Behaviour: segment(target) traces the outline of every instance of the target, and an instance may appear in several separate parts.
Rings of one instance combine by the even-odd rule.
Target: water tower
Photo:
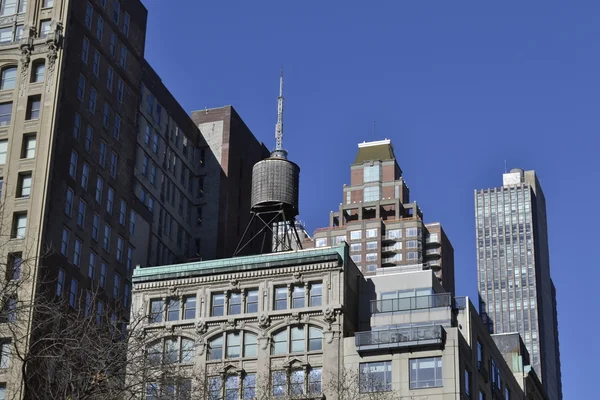
[[[235,251],[234,256],[243,251],[246,246],[255,240],[262,241],[262,252],[271,252],[288,251],[301,248],[301,242],[296,229],[296,217],[299,213],[299,177],[300,169],[298,165],[287,159],[287,151],[282,148],[283,130],[283,71],[280,76],[280,90],[278,100],[278,118],[276,126],[276,146],[267,159],[258,162],[253,166],[252,175],[251,210],[251,218]],[[257,232],[250,233],[251,229],[256,225],[260,226]],[[268,244],[273,244],[269,250],[264,247]]]

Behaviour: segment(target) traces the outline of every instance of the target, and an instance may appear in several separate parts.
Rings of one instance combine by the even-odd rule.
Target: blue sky
[[[441,221],[455,248],[457,293],[476,296],[476,266],[473,189],[500,186],[506,160],[508,168],[536,169],[547,199],[552,274],[558,293],[564,399],[597,399],[596,365],[600,355],[597,334],[600,329],[600,312],[594,294],[597,280],[588,275],[600,273],[595,232],[600,222],[598,207],[600,162],[598,154],[600,119],[600,3],[596,1],[559,2],[419,1],[253,1],[143,0],[149,11],[146,56],[186,111],[233,104],[258,139],[273,147],[279,67],[285,64],[285,102],[284,146],[301,169],[301,217],[310,231],[328,224],[328,215],[342,200],[342,185],[349,182],[349,166],[353,161],[359,141],[391,138],[403,173],[428,222]]]

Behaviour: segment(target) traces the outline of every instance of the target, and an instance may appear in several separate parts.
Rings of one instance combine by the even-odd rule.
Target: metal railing
[[[359,332],[355,334],[355,344],[358,350],[370,350],[382,348],[399,347],[403,347],[419,345],[429,345],[442,344],[445,338],[445,331],[441,325],[433,325],[431,326],[424,326],[392,329],[377,331],[373,331]]]
[[[431,295],[399,298],[379,300],[371,300],[371,314],[401,311],[406,311],[420,309],[444,307],[448,307],[452,306],[452,297],[450,293],[443,293]]]

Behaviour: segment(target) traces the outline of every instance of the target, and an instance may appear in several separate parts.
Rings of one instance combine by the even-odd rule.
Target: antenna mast
[[[282,65],[280,76],[280,84],[278,102],[278,120],[277,120],[275,137],[276,139],[276,151],[280,151],[283,150],[282,144],[283,134],[283,99],[284,101],[283,94],[283,67]]]

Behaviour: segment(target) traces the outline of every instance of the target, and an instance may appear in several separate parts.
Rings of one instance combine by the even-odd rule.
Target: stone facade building
[[[513,358],[509,366],[468,298],[455,298],[442,287],[433,271],[421,267],[383,269],[367,276],[363,275],[352,260],[349,245],[337,246],[176,265],[135,269],[132,317],[138,320],[136,337],[144,338],[151,364],[146,372],[151,378],[145,384],[146,399],[156,399],[169,394],[187,399],[201,392],[200,398],[217,399],[259,398],[396,399],[460,400],[469,399],[545,399],[532,374],[525,376],[527,356]],[[161,380],[151,371],[161,366],[177,372],[177,380],[171,375]],[[538,397],[523,396],[525,388]]]

